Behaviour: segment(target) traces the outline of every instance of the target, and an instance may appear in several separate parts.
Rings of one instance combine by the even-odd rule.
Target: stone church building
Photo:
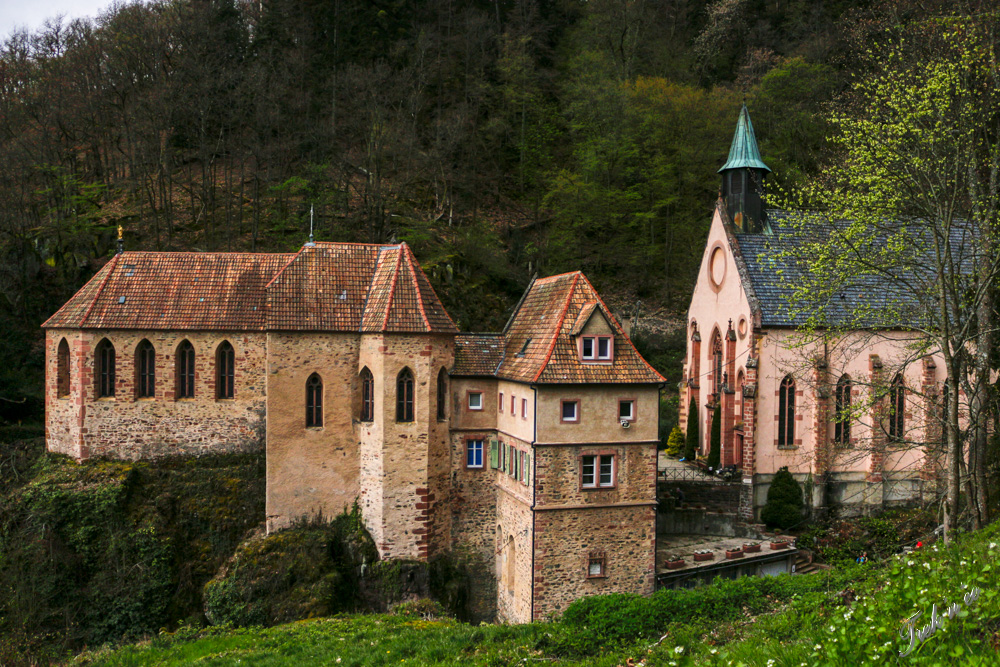
[[[940,441],[940,401],[944,365],[938,354],[911,360],[909,345],[915,335],[904,330],[861,328],[828,343],[806,340],[796,332],[806,318],[789,307],[795,284],[793,266],[780,263],[781,252],[792,250],[796,242],[791,213],[764,208],[764,181],[770,170],[761,157],[746,106],[742,107],[728,160],[720,170],[722,185],[687,316],[687,352],[681,389],[681,425],[686,429],[698,424],[702,454],[707,454],[714,408],[719,407],[722,428],[721,467],[734,466],[742,472],[743,492],[740,509],[745,518],[759,518],[773,475],[785,465],[803,485],[812,510],[835,506],[858,512],[909,501],[932,492],[937,462],[926,446]],[[851,323],[849,309],[859,302],[877,307],[880,288],[840,295],[844,306],[829,313]],[[687,414],[693,398],[696,412]]]
[[[425,561],[458,552],[480,564],[475,601],[480,615],[520,623],[558,613],[579,596],[611,592],[651,593],[654,587],[658,395],[664,379],[643,360],[587,278],[578,272],[533,280],[502,333],[459,333],[406,244],[309,243],[294,254],[120,252],[42,326],[46,329],[46,436],[48,449],[80,460],[101,456],[134,459],[223,451],[266,431],[268,530],[278,530],[300,516],[337,514],[356,500],[382,557]]]

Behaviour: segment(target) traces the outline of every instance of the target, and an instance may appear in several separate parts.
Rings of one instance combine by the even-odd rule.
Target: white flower
[[[961,566],[963,566],[967,565],[967,561],[963,560],[960,563]]]
[[[931,567],[929,563],[925,562],[921,565],[927,569],[931,569]]]
[[[717,649],[714,648],[710,650],[710,654],[714,655],[718,653]]]
[[[996,543],[995,542],[991,542],[989,545],[989,548],[992,549],[996,547]]]
[[[682,654],[684,651],[684,647],[682,646],[676,646],[674,650],[677,654]]]
[[[830,632],[835,632],[836,629],[835,626],[831,625],[829,629]]]
[[[773,667],[773,666],[775,663],[774,659],[768,659],[767,663],[767,667]]]
[[[866,616],[865,621],[867,622],[871,622],[873,620],[870,616]]]
[[[814,649],[818,651],[822,648],[820,644],[816,644],[814,647]]]
[[[915,564],[913,560],[908,560],[907,563],[908,566],[912,566]]]

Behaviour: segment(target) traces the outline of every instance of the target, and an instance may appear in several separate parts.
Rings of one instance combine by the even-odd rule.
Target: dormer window
[[[580,346],[581,361],[611,361],[613,357],[613,342],[611,336],[582,336]]]

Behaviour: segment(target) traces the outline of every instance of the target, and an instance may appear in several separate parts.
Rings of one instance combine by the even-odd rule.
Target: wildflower
[[[718,653],[717,649],[714,649],[714,648],[710,650],[710,654],[714,655]]]
[[[921,565],[927,569],[931,569],[931,567],[929,563],[925,562]]]
[[[820,644],[816,644],[814,647],[814,649],[818,651],[822,648]]]
[[[866,616],[865,621],[867,622],[871,622],[873,620],[870,616]]]
[[[907,563],[908,566],[912,566],[915,564],[913,560],[908,560]]]
[[[830,632],[835,632],[836,629],[835,626],[831,625],[829,629]]]
[[[682,646],[676,646],[674,650],[677,654],[682,654],[684,651],[684,647]]]
[[[774,659],[768,659],[767,666],[768,667],[773,667],[773,666],[775,663]]]
[[[996,543],[995,542],[991,542],[989,545],[989,548],[992,549],[996,547]]]

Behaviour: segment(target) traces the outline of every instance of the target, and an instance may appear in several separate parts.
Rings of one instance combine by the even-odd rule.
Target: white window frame
[[[481,469],[485,467],[485,439],[470,439],[466,440],[466,467],[472,469]],[[471,455],[478,450],[478,464],[470,462]]]

